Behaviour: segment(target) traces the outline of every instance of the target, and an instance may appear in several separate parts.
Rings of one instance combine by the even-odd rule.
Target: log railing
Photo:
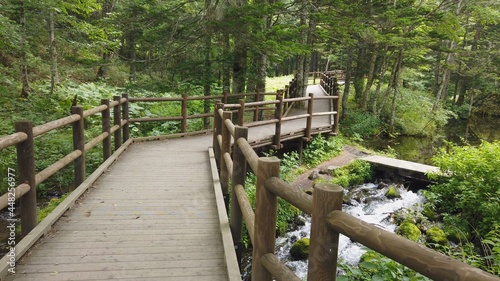
[[[296,90],[296,83],[294,79],[285,89],[276,93],[260,93],[228,94],[206,97],[190,97],[185,94],[176,98],[142,98],[130,97],[126,94],[119,96],[114,96],[112,100],[102,98],[100,106],[85,110],[80,106],[71,107],[71,115],[37,126],[33,126],[31,121],[17,121],[15,125],[16,133],[6,136],[0,137],[0,151],[10,147],[16,147],[17,155],[17,180],[20,184],[16,185],[15,181],[9,182],[8,192],[0,197],[0,211],[19,199],[20,203],[18,210],[20,214],[22,234],[23,237],[37,225],[37,203],[36,186],[45,181],[50,177],[73,162],[74,170],[74,187],[78,186],[85,180],[86,174],[85,156],[87,152],[102,142],[103,162],[111,156],[113,143],[115,151],[130,138],[130,125],[134,123],[166,121],[180,121],[180,136],[189,134],[187,126],[188,120],[198,118],[213,118],[213,113],[188,114],[189,102],[203,100],[227,102],[231,99],[240,99],[238,110],[253,113],[251,120],[254,126],[272,123],[277,123],[277,129],[282,121],[293,117],[283,117],[283,109],[290,102],[286,98]],[[34,146],[36,138],[54,130],[71,125],[73,132],[73,150],[68,154],[46,168],[39,172],[35,172],[35,155]],[[181,102],[179,115],[173,116],[138,118],[130,118],[129,108],[131,103],[139,102]],[[101,134],[90,140],[85,140],[84,119],[94,115],[101,113]],[[274,110],[273,119],[266,121],[258,117],[267,110]],[[267,96],[276,96],[276,101],[262,101]],[[276,132],[275,142],[279,145],[279,128]],[[244,105],[247,100],[254,101]],[[245,124],[242,118],[241,125]],[[274,107],[268,108],[268,104]],[[160,138],[156,136],[150,138]],[[200,132],[191,132],[195,134]]]
[[[74,187],[78,186],[85,180],[86,174],[85,154],[101,142],[103,142],[103,162],[111,155],[111,136],[114,135],[115,151],[121,146],[122,142],[129,138],[128,121],[128,95],[115,96],[113,101],[102,99],[102,105],[85,111],[81,106],[72,106],[71,115],[57,120],[33,127],[32,122],[27,120],[23,120],[15,122],[16,133],[0,138],[0,151],[11,146],[16,146],[17,156],[17,173],[20,184],[16,186],[15,181],[9,182],[9,192],[0,197],[0,210],[11,205],[18,199],[20,204],[21,233],[24,238],[37,224],[37,203],[36,186],[40,184],[69,164],[73,163],[74,169]],[[34,144],[36,138],[51,131],[59,129],[69,125],[73,127],[73,150],[65,156],[50,165],[38,173],[35,170],[35,157]],[[102,113],[102,133],[88,142],[85,141],[84,118],[98,113]],[[113,110],[113,126],[111,126],[110,110]]]
[[[280,160],[274,157],[259,157],[248,142],[248,128],[232,123],[232,112],[224,111],[222,105],[217,105],[215,111],[213,146],[216,160],[219,165],[221,187],[230,211],[230,225],[237,256],[241,263],[242,241],[242,225],[244,221],[253,246],[252,259],[252,280],[260,281],[283,280],[300,280],[292,271],[278,260],[274,253],[275,245],[277,213],[277,197],[284,199],[304,212],[312,216],[307,280],[336,280],[339,233],[342,234],[434,280],[469,280],[500,281],[498,277],[454,259],[342,212],[343,190],[340,186],[328,184],[317,184],[312,196],[289,184],[279,178]],[[245,192],[245,178],[247,174],[247,164],[256,176],[255,210],[253,210]]]

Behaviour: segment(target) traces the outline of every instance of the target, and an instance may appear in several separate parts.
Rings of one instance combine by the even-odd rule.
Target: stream
[[[362,185],[356,186],[346,192],[343,207],[343,211],[369,223],[380,227],[388,231],[395,232],[396,225],[392,223],[391,214],[401,209],[415,209],[420,207],[419,203],[423,203],[424,199],[419,193],[407,189],[402,185],[397,186],[401,196],[402,197],[394,199],[387,199],[385,193],[388,187],[379,188],[379,185],[374,183],[367,183]],[[293,242],[305,237],[310,237],[310,230],[311,218],[305,215],[305,225],[293,231],[289,232],[283,237],[276,238],[276,253],[278,258],[294,271],[297,276],[302,279],[307,276],[307,261],[293,261],[290,256],[289,252]],[[339,242],[339,258],[351,265],[357,265],[361,256],[367,250],[364,246],[356,242],[353,242],[344,235],[340,235]]]

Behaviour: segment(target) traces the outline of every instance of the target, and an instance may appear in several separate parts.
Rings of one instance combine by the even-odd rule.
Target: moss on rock
[[[413,223],[409,221],[405,221],[397,228],[396,233],[410,240],[414,241],[418,241],[421,235],[421,232],[419,228]]]
[[[437,227],[431,227],[433,228],[429,228],[426,232],[426,242],[428,243],[435,244],[439,244],[444,246],[448,244],[448,240],[443,230]]]
[[[291,257],[295,260],[303,260],[308,258],[309,249],[309,245],[310,241],[309,238],[302,238],[294,243],[291,248],[290,251]]]

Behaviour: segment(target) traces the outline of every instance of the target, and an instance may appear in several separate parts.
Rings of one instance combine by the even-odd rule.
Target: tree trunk
[[[377,75],[377,79],[378,79],[376,88],[372,104],[372,113],[377,116],[381,115],[380,114],[378,108],[377,110],[377,105],[380,94],[381,87],[384,81],[385,73],[387,70],[387,56],[388,46],[389,45],[385,44],[382,60],[379,73]]]
[[[130,32],[128,38],[127,42],[128,44],[128,49],[129,69],[129,82],[131,83],[135,83],[136,79],[136,59],[135,40],[135,36],[133,32]]]
[[[352,64],[353,49],[352,48],[348,46],[346,67],[345,80],[344,88],[344,92],[342,96],[342,104],[341,119],[343,120],[347,117],[348,113],[348,103],[351,80]]]
[[[54,11],[50,7],[49,17],[47,20],[49,32],[49,52],[51,60],[51,75],[50,94],[54,93],[55,86],[60,83],[59,82],[57,55],[57,51],[55,39],[54,15]]]
[[[377,51],[377,45],[375,45],[371,56],[370,58],[369,71],[368,76],[367,83],[364,90],[362,104],[362,110],[366,111],[368,107],[368,102],[369,98],[370,90],[373,84],[375,71],[376,62],[377,58],[377,54],[376,49]]]
[[[248,53],[246,44],[241,39],[235,38],[236,43],[235,46],[233,65],[233,78],[232,93],[234,94],[241,93],[245,93],[246,83],[247,61],[247,57]]]
[[[20,37],[21,61],[22,61],[21,66],[21,83],[22,81],[21,97],[27,98],[32,91],[32,90],[29,84],[28,73],[27,49],[26,38],[26,23],[25,4],[24,0],[20,0],[19,6],[20,20],[20,30],[21,28]]]
[[[457,105],[460,106],[464,103],[465,99],[465,95],[468,88],[469,88],[470,78],[468,75],[465,75],[461,77],[459,93],[457,101]],[[478,45],[484,26],[480,23],[476,23],[475,28],[475,32],[474,37],[471,48],[471,53],[473,54],[477,51]],[[468,60],[466,64],[465,71],[466,71],[472,67],[473,62],[472,60]]]
[[[358,53],[356,61],[356,67],[354,76],[353,83],[355,90],[355,100],[359,106],[362,102],[362,97],[364,90],[364,80],[365,68],[364,70],[366,55],[366,48],[362,46],[358,46]]]
[[[455,62],[455,57],[454,50],[456,49],[457,43],[454,41],[450,41],[450,45],[449,52],[446,59],[446,67],[443,72],[441,80],[441,84],[437,93],[435,102],[433,106],[432,111],[436,111],[441,100],[446,100],[447,96],[451,73],[452,67],[454,66]]]
[[[212,69],[211,59],[212,45],[212,31],[210,27],[210,22],[213,18],[213,11],[212,7],[211,0],[205,0],[205,9],[206,13],[205,24],[205,43],[204,50],[205,54],[204,63],[204,82],[203,80],[204,88],[204,96],[207,97],[211,96]],[[206,99],[204,101],[204,113],[208,113],[212,111],[210,100]],[[204,121],[204,129],[208,129],[210,126],[210,118],[205,116]]]
[[[391,109],[391,115],[389,125],[389,132],[390,134],[394,134],[394,128],[396,113],[396,108],[398,95],[400,90],[401,82],[402,65],[403,55],[403,48],[400,48],[400,49],[396,65],[395,66],[396,68],[394,72],[393,83],[393,92],[394,92]]]
[[[108,75],[108,64],[110,63],[112,56],[112,52],[105,50],[104,52],[103,50],[102,58],[103,62],[102,63],[99,67],[97,74],[97,79],[103,79],[107,77]],[[113,10],[114,6],[114,4],[113,0],[108,0],[106,1],[105,1],[102,7],[101,15],[101,19],[103,19],[107,17]],[[162,75],[161,73],[160,76]]]

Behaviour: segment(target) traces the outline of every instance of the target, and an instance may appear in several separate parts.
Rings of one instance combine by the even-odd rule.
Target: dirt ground
[[[312,169],[310,169],[301,174],[291,185],[297,186],[303,189],[303,190],[307,190],[313,187],[313,180],[309,179],[309,176],[314,172],[319,172],[326,169],[330,166],[335,166],[340,167],[344,166],[348,164],[354,160],[368,155],[368,153],[361,151],[356,148],[352,146],[344,146],[343,151],[340,155],[333,158],[324,162]],[[323,177],[326,175],[322,175]]]

